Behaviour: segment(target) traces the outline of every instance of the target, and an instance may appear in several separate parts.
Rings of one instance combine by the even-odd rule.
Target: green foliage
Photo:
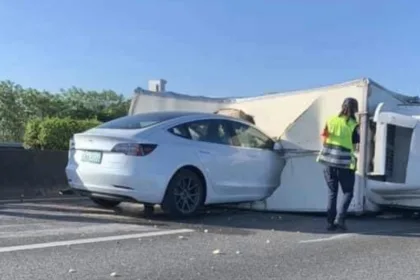
[[[68,150],[69,146],[69,141],[72,136],[76,133],[83,132],[100,124],[98,120],[94,119],[86,120],[78,120],[67,118],[58,118],[47,118],[39,123],[39,130],[37,142],[40,148],[48,150]]]
[[[0,82],[0,137],[2,141],[9,142],[15,141],[23,137],[23,131],[25,124],[25,118],[23,114],[21,103],[21,98],[23,89],[19,86],[8,81],[6,82]]]
[[[33,132],[35,124],[31,124],[30,135],[26,136],[24,132],[28,130],[27,123],[34,119],[55,118],[73,119],[76,120],[95,119],[104,122],[123,116],[127,115],[130,103],[130,99],[125,99],[123,95],[120,95],[113,91],[107,90],[99,91],[85,91],[74,87],[66,90],[62,90],[58,93],[52,93],[29,88],[25,88],[10,81],[0,82],[0,142],[8,141],[13,141],[20,142],[26,140],[31,147],[38,145],[33,142]]]
[[[42,119],[39,118],[28,121],[25,128],[24,141],[24,146],[27,148],[40,149],[41,145],[39,141],[39,136],[40,128],[42,121]]]

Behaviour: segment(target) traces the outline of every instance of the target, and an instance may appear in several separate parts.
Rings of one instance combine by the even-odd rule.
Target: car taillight
[[[158,146],[155,144],[147,144],[127,143],[121,143],[114,146],[114,148],[110,151],[117,153],[121,153],[132,156],[145,156],[149,154],[154,151],[154,149]]]

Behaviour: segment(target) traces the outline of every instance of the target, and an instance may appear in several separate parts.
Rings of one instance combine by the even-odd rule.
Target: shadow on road
[[[154,226],[165,227],[166,223],[160,223],[156,221],[139,219],[131,215],[127,215],[122,208],[117,208],[110,210],[97,207],[90,205],[84,205],[68,202],[64,202],[60,204],[26,203],[6,204],[0,205],[0,216],[4,216],[18,218],[33,219],[65,222],[88,223],[119,223],[128,224],[126,223],[148,226],[152,225]]]
[[[323,214],[302,214],[280,213],[261,212],[229,208],[211,207],[203,210],[198,216],[192,218],[172,220],[157,208],[154,215],[150,217],[144,217],[141,205],[133,204],[125,204],[112,210],[99,208],[88,201],[82,203],[65,201],[61,203],[21,203],[0,205],[0,215],[19,218],[27,218],[65,222],[108,223],[128,223],[147,226],[157,226],[161,228],[184,227],[200,230],[207,229],[214,233],[240,235],[246,235],[253,234],[255,230],[266,230],[286,232],[294,232],[318,234],[332,234],[325,230],[325,219]],[[387,236],[420,237],[420,226],[418,218],[402,218],[401,215],[389,214],[375,217],[351,217],[348,222],[349,233],[356,233],[366,235]]]

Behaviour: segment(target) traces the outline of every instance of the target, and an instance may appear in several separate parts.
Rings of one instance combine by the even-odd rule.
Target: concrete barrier
[[[28,150],[0,149],[0,200],[7,199],[29,198],[52,197],[59,196],[59,191],[67,186],[67,182],[65,174],[65,167],[67,163],[67,151],[46,151]]]

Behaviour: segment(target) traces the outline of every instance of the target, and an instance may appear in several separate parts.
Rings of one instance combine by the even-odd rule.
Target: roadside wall
[[[67,163],[68,154],[67,151],[46,151],[24,150],[7,150],[0,149],[0,200],[5,199],[44,197],[58,196],[58,191],[67,186],[67,182],[65,174],[65,167]]]

